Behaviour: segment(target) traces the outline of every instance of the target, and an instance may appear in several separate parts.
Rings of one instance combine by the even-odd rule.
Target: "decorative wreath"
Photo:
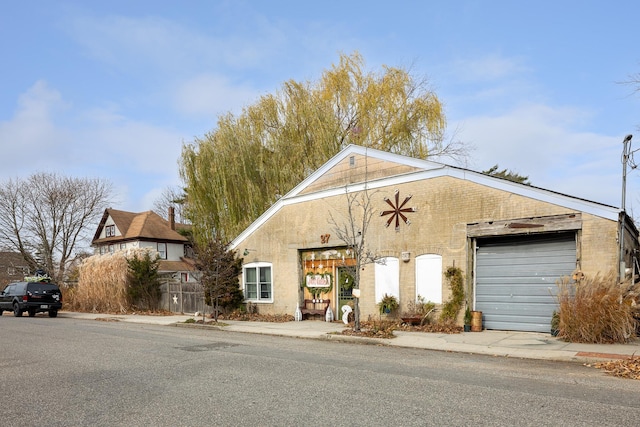
[[[352,275],[342,272],[339,276],[338,282],[339,288],[340,289],[351,289],[355,286],[355,281]]]

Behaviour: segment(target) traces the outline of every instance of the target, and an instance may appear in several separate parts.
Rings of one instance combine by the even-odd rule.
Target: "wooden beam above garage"
[[[581,213],[572,213],[570,214],[525,218],[521,218],[506,220],[494,221],[490,221],[467,224],[467,237],[484,237],[553,232],[579,230],[582,228],[582,224]]]

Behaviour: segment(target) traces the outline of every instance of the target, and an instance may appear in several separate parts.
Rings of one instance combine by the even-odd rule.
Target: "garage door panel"
[[[519,331],[530,332],[534,331],[543,332],[549,332],[549,325],[547,321],[537,322],[533,319],[513,317],[514,318],[505,318],[498,321],[488,320],[484,322],[484,326],[486,329]],[[508,324],[508,328],[504,326]]]
[[[572,232],[550,236],[529,236],[491,241],[487,240],[479,242],[476,261],[476,309],[483,312],[485,328],[492,329],[549,332],[551,316],[557,304],[555,296],[557,289],[556,284],[559,278],[569,275],[576,269],[576,251],[575,236]]]
[[[517,279],[510,277],[494,277],[491,281],[483,280],[482,281],[478,280],[476,283],[483,286],[488,291],[494,288],[499,289],[507,287],[512,288],[516,291],[528,288],[543,288],[545,286],[554,293],[557,286],[557,281],[556,277],[545,276],[543,277],[529,277]],[[558,272],[559,275],[562,272]]]
[[[500,316],[501,315],[506,315],[539,316],[543,317],[549,315],[548,308],[548,301],[542,300],[538,302],[528,301],[520,301],[516,304],[512,301],[502,300],[504,301],[492,301],[491,304],[486,307],[487,312],[483,310],[483,315],[487,315],[491,314]]]
[[[498,298],[504,298],[506,299],[518,297],[540,297],[555,301],[555,288],[550,288],[526,289],[518,290],[511,287],[499,287],[493,286],[491,289],[476,295],[476,301],[487,300],[494,300]]]
[[[564,252],[553,255],[549,254],[532,256],[532,254],[523,254],[520,256],[508,256],[508,254],[504,254],[494,257],[489,257],[478,255],[478,259],[481,259],[483,268],[502,267],[511,267],[537,265],[551,265],[559,263],[575,261],[575,254],[569,254]]]
[[[524,294],[518,295],[505,295],[496,293],[492,295],[484,295],[476,299],[476,303],[509,304],[516,304],[520,305],[525,304],[555,304],[555,297],[543,294],[541,295]]]

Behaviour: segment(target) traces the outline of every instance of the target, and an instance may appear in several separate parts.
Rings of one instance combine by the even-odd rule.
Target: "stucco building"
[[[419,296],[439,304],[447,300],[450,292],[442,273],[449,266],[461,267],[465,278],[466,298],[472,309],[484,312],[484,328],[547,332],[556,301],[554,296],[558,278],[576,273],[590,275],[619,271],[621,254],[626,266],[632,267],[632,255],[638,247],[638,231],[626,215],[617,208],[447,165],[350,145],[280,199],[231,243],[231,248],[244,255],[242,285],[246,300],[257,304],[263,313],[294,313],[297,305],[310,295],[305,285],[308,274],[327,279],[331,289],[321,297],[330,300],[331,309],[339,318],[342,306],[353,298],[349,283],[345,283],[344,271],[352,256],[347,245],[336,237],[335,224],[347,221],[347,195],[366,191],[375,211],[365,236],[367,248],[380,256],[381,262],[367,265],[361,272],[359,304],[363,318],[378,313],[377,304],[384,294],[395,295],[400,302],[400,311]],[[621,249],[618,238],[623,224],[624,245]]]

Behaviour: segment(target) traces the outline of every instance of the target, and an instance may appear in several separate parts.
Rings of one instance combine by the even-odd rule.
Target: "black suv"
[[[30,317],[35,316],[37,312],[48,312],[49,317],[56,317],[62,306],[62,296],[59,288],[56,284],[41,282],[18,282],[9,284],[0,294],[0,315],[5,311],[13,311],[15,317],[20,317],[26,311]]]

